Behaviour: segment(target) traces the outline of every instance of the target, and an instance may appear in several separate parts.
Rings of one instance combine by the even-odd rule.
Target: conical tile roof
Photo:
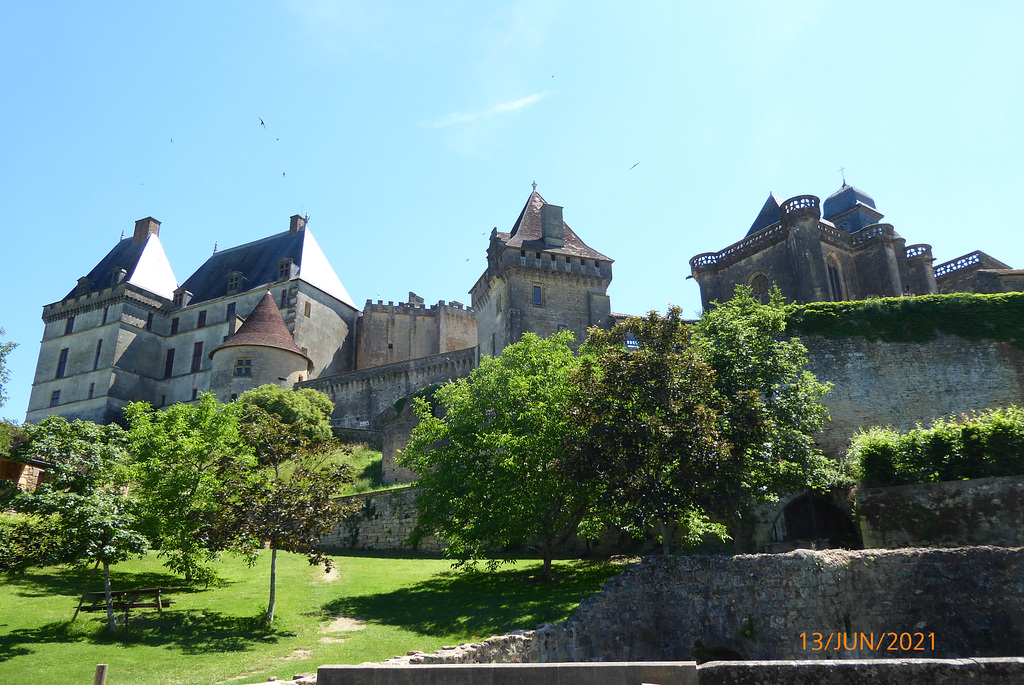
[[[269,290],[235,333],[210,353],[210,359],[217,352],[228,347],[245,346],[271,347],[291,352],[303,356],[311,366],[312,362],[295,343]]]

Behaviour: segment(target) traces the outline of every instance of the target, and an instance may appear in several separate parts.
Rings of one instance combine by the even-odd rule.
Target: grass
[[[81,614],[75,622],[70,621],[90,571],[50,568],[30,571],[20,576],[0,576],[0,682],[22,682],[40,685],[89,682],[97,663],[109,664],[108,685],[254,683],[272,676],[286,680],[299,673],[314,672],[320,664],[380,661],[413,650],[426,651],[563,619],[622,567],[606,562],[556,561],[560,583],[544,584],[531,581],[541,562],[531,559],[495,572],[453,572],[447,560],[399,554],[336,554],[337,571],[328,576],[297,555],[279,554],[276,619],[271,631],[261,621],[268,597],[269,568],[265,559],[250,570],[241,559],[227,557],[216,567],[222,579],[218,586],[177,589],[166,594],[177,603],[160,614],[148,609],[131,613],[128,627],[112,637],[105,629],[105,614]],[[153,556],[116,565],[111,576],[115,589],[158,585],[181,586],[180,578],[168,574]],[[90,589],[102,588],[97,576]]]

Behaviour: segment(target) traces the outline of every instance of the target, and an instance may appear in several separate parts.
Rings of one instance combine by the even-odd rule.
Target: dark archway
[[[782,548],[790,549],[809,548],[816,549],[839,548],[857,549],[862,547],[860,536],[850,516],[829,497],[814,493],[807,493],[792,500],[778,515],[771,531],[769,545],[781,551]]]

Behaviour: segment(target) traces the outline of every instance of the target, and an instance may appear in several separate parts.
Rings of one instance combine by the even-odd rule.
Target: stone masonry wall
[[[836,457],[848,448],[850,438],[861,427],[890,425],[901,430],[913,429],[918,422],[928,424],[932,419],[980,409],[1024,403],[1024,349],[1007,342],[965,340],[954,336],[941,335],[932,341],[901,343],[867,340],[861,337],[833,339],[810,335],[801,339],[808,348],[809,368],[821,381],[831,381],[835,387],[824,399],[832,419],[815,439],[827,453]]]
[[[349,517],[335,525],[334,531],[322,541],[325,548],[339,550],[358,550],[393,551],[410,549],[406,542],[416,523],[416,509],[415,502],[417,491],[414,487],[373,493],[352,495],[341,499],[359,504],[360,510],[358,514]],[[427,537],[422,540],[418,548],[420,552],[437,553],[443,550],[442,542],[433,537]]]
[[[865,548],[894,548],[924,546],[945,547],[982,544],[1015,547],[1024,546],[1024,477],[1002,477],[876,488],[859,488],[856,494],[856,507]]]
[[[706,659],[838,659],[957,658],[1024,655],[1024,549],[978,547],[952,549],[825,551],[801,550],[786,554],[725,556],[649,557],[607,582],[601,592],[583,601],[568,621],[447,649],[431,654],[413,653],[389,663],[451,663],[688,660],[696,655]]]

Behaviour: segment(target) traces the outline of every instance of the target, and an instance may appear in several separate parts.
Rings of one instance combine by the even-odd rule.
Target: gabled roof
[[[125,281],[170,300],[177,286],[177,282],[157,235],[151,234],[143,241],[135,243],[132,237],[121,239],[87,275],[87,284],[84,292],[91,292],[103,289],[115,284],[113,277],[115,270],[124,269],[126,273]],[[80,292],[77,287],[70,291],[66,297],[71,297]]]
[[[874,200],[866,193],[848,184],[844,183],[841,188],[826,199],[822,206],[822,214],[823,218],[831,220],[855,208],[859,205],[864,208],[871,208],[879,217],[883,216],[877,210]]]
[[[193,294],[191,304],[224,297],[227,293],[228,278],[233,272],[242,274],[238,290],[243,291],[277,282],[280,262],[289,258],[298,269],[297,276],[352,307],[357,308],[327,260],[307,227],[293,232],[287,231],[215,253],[180,286]]]
[[[268,291],[234,334],[208,354],[211,359],[217,351],[230,347],[243,346],[255,346],[276,348],[301,355],[311,366],[312,362],[295,343],[278,309],[272,294]]]
[[[538,192],[533,191],[510,233],[497,232],[497,237],[504,242],[507,248],[513,249],[542,251],[610,262],[614,260],[587,246],[563,221],[564,233],[564,246],[560,247],[547,246],[542,237],[541,208],[547,203]]]
[[[772,225],[781,221],[781,212],[780,208],[783,201],[772,193],[770,193],[765,203],[749,229],[747,235],[751,235]]]

